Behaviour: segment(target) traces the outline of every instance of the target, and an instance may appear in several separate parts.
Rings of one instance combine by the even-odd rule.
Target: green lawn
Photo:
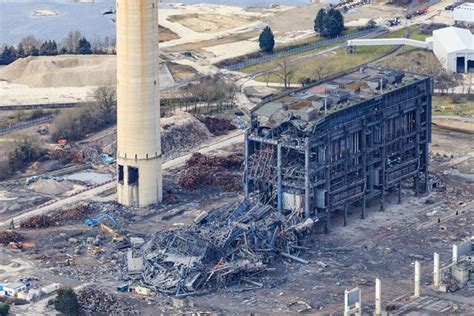
[[[320,69],[323,77],[345,70],[352,68],[375,59],[388,51],[393,47],[389,46],[373,46],[371,47],[360,47],[356,54],[348,54],[345,48],[341,48],[331,52],[308,59],[302,62],[290,65],[293,71],[293,83],[298,81],[303,78],[319,79],[316,69]],[[271,74],[269,77],[265,76],[257,77],[256,80],[274,82],[281,82],[281,79],[275,74]]]
[[[303,78],[317,79],[316,69],[322,69],[323,76],[327,76],[334,73],[345,70],[370,61],[382,55],[390,50],[393,46],[369,46],[365,47],[358,47],[356,54],[347,54],[345,48],[342,48],[326,54],[317,56],[291,65],[294,71],[293,83]],[[389,38],[404,37],[409,30],[411,34],[410,39],[423,40],[429,36],[421,34],[417,27],[411,27],[402,29],[382,35],[381,37]],[[286,58],[280,58],[264,63],[250,66],[239,71],[250,74],[274,67],[283,61]],[[315,50],[293,55],[286,57],[292,60],[300,58],[316,52],[332,47],[328,45]],[[262,81],[277,82],[281,83],[281,79],[274,75],[257,77],[257,80]],[[408,50],[412,49],[410,46],[403,49]],[[338,42],[331,45],[336,46]]]
[[[471,102],[467,97],[455,97],[455,99],[451,96],[441,95],[433,96],[433,112],[432,110],[433,115],[463,115],[474,116],[474,98]]]
[[[275,67],[277,64],[282,62],[286,58],[293,60],[316,52],[321,51],[344,42],[345,41],[341,40],[330,45],[326,45],[313,50],[304,52],[286,57],[277,58],[264,63],[257,64],[240,69],[239,71],[245,73],[250,74],[265,70],[271,68]],[[313,43],[325,40],[325,39],[319,36],[313,36],[305,39],[294,42],[276,47],[275,52],[289,49],[299,47],[304,45]],[[344,33],[348,33],[356,31],[356,28],[348,28]]]

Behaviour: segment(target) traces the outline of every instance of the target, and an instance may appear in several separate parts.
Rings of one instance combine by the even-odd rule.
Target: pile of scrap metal
[[[181,187],[188,190],[195,190],[210,186],[223,188],[227,192],[241,191],[241,175],[240,171],[243,161],[243,157],[237,154],[233,154],[226,156],[209,156],[198,153],[194,153],[187,161],[185,166],[179,174],[177,180],[177,184]]]
[[[256,281],[255,277],[259,276],[268,269],[268,265],[280,256],[302,263],[309,263],[298,256],[304,248],[301,243],[311,230],[316,220],[302,218],[301,214],[293,213],[285,215],[268,205],[252,205],[245,201],[224,206],[199,215],[195,220],[195,225],[188,227],[182,227],[176,230],[160,231],[155,237],[133,253],[130,251],[128,255],[128,277],[135,282],[154,291],[179,296],[184,296],[204,293],[220,287],[244,282],[248,289],[264,286],[261,282]]]
[[[7,244],[14,242],[12,243],[20,242],[24,240],[24,237],[19,233],[15,231],[9,230],[5,230],[7,231],[0,231],[0,245],[9,245]]]
[[[28,218],[19,224],[21,228],[45,228],[58,225],[63,224],[70,222],[83,221],[85,217],[95,211],[96,209],[89,204],[79,204],[75,206],[67,209],[60,210],[52,214],[48,215],[35,215]]]
[[[211,133],[217,136],[223,135],[228,131],[237,129],[237,126],[234,125],[230,119],[218,117],[204,116],[200,116],[198,117],[197,117],[206,127]]]
[[[119,297],[92,286],[87,286],[79,291],[77,295],[78,302],[81,310],[81,315],[140,315],[139,311],[127,301],[124,300]]]

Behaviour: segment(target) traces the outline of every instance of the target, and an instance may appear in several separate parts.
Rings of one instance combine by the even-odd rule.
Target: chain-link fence
[[[13,131],[17,130],[31,127],[37,124],[39,124],[47,122],[52,120],[58,115],[50,115],[46,116],[30,120],[22,121],[12,124],[9,125],[5,127],[0,128],[0,135],[4,135]]]
[[[233,64],[222,66],[226,69],[232,71],[241,69],[250,66],[258,64],[275,59],[292,55],[308,51],[333,44],[337,42],[345,41],[347,40],[365,36],[377,33],[382,32],[386,29],[382,27],[376,27],[372,28],[351,32],[340,36],[296,47],[270,54],[258,57],[247,59]]]

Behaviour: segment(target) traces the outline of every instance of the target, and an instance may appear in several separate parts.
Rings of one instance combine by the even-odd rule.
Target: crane
[[[86,225],[90,227],[97,227],[102,231],[108,233],[112,236],[114,241],[123,241],[124,239],[123,237],[118,234],[115,230],[101,222],[107,219],[109,219],[113,224],[118,226],[118,224],[116,220],[110,215],[107,213],[102,214],[102,215],[95,219],[87,219],[85,222]]]

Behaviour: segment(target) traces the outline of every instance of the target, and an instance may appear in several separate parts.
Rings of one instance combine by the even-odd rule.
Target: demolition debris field
[[[431,156],[431,171],[442,185],[429,195],[415,197],[410,187],[404,187],[401,206],[397,204],[397,193],[389,194],[385,212],[380,212],[378,203],[369,204],[366,220],[360,219],[360,210],[356,207],[350,210],[347,227],[342,227],[343,215],[336,212],[332,219],[332,232],[326,236],[320,224],[311,220],[298,220],[295,214],[280,214],[268,206],[243,204],[239,189],[221,177],[239,180],[242,171],[238,166],[242,159],[239,147],[219,157],[194,154],[183,167],[166,172],[164,182],[165,203],[157,209],[134,211],[110,202],[86,202],[42,216],[29,218],[13,233],[2,233],[0,243],[33,242],[35,248],[5,251],[34,263],[36,267],[27,273],[40,276],[45,269],[52,281],[68,279],[73,284],[90,282],[109,296],[97,293],[105,303],[120,309],[122,299],[131,299],[129,313],[146,313],[154,308],[169,313],[184,311],[212,311],[232,314],[256,312],[286,314],[306,311],[315,313],[341,311],[344,289],[358,286],[362,288],[365,302],[372,302],[374,278],[380,276],[384,285],[384,301],[397,309],[404,302],[395,298],[410,296],[412,289],[413,261],[421,262],[423,285],[431,284],[432,252],[440,253],[442,265],[451,259],[451,244],[473,233],[474,205],[472,199],[474,187],[453,171],[466,172],[473,145],[470,135],[440,130],[434,132]],[[85,219],[94,218],[106,211],[117,220],[116,231],[130,240],[131,246],[112,241],[112,236],[84,224]],[[127,282],[150,289],[157,294],[156,298],[146,297],[148,304],[140,304],[141,296],[116,293],[115,288]],[[127,263],[128,250],[133,258],[143,258],[144,272],[129,273]],[[464,313],[473,312],[473,307],[466,303],[452,302],[452,309]],[[473,286],[454,293],[463,297],[474,297]],[[192,304],[177,303],[175,299],[188,297]],[[93,301],[84,299],[83,304],[88,308],[94,305]]]

